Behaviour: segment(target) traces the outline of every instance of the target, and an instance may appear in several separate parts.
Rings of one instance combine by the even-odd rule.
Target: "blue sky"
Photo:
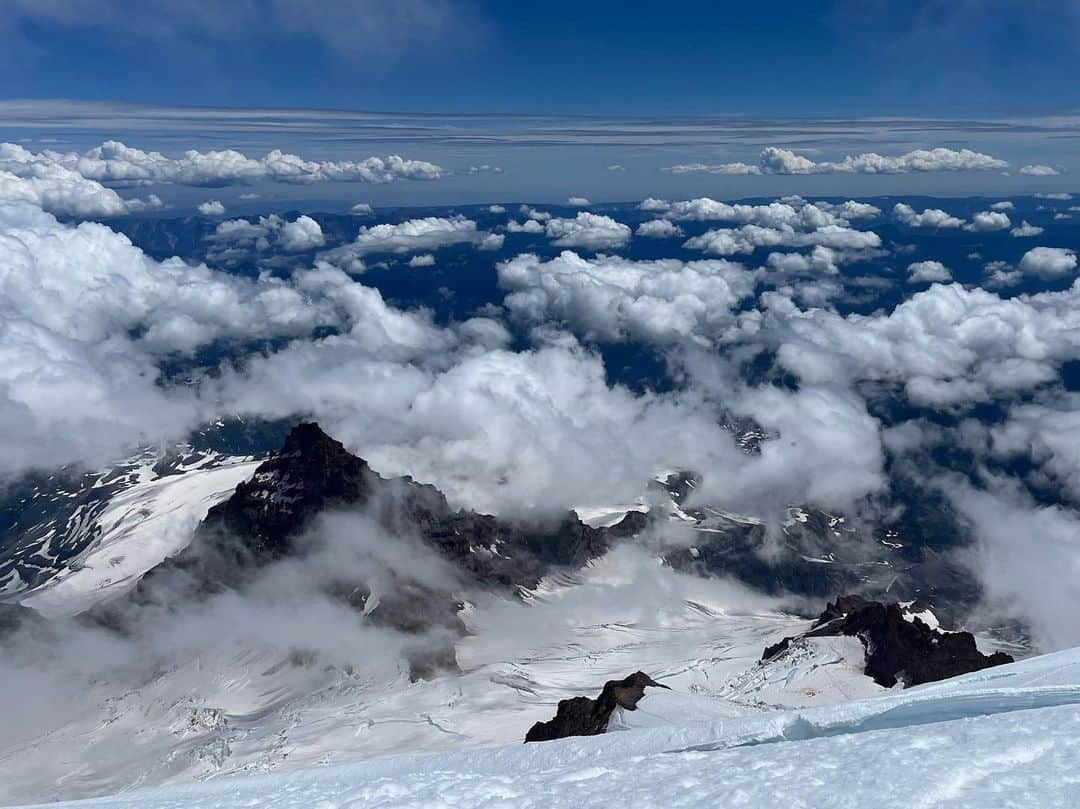
[[[691,2],[668,4],[597,1],[525,3],[443,0],[325,0],[237,0],[228,4],[197,0],[0,0],[1,97],[10,98],[60,98],[235,106],[322,107],[392,111],[614,114],[829,114],[1006,115],[1080,107],[1080,4],[1073,0],[1014,2],[1007,0],[890,3],[865,1],[769,3]]]
[[[1077,191],[1072,179],[1080,168],[1080,81],[1080,0],[919,0],[901,3],[849,0],[779,4],[699,2],[659,5],[599,0],[586,4],[554,0],[543,4],[465,0],[0,0],[0,140],[73,154],[113,139],[174,157],[187,150],[236,149],[257,158],[276,148],[313,160],[357,160],[394,153],[444,168],[440,183],[274,185],[258,190],[264,203],[448,204],[503,200],[562,201],[570,194],[613,202],[653,195],[751,197],[791,194],[991,194]],[[869,154],[892,158],[924,148],[971,149],[998,162],[988,169],[892,172],[774,171],[761,168],[762,151],[772,146],[820,163]],[[205,190],[172,185],[163,190],[167,203],[187,207],[205,199]],[[748,175],[719,167],[756,166]]]

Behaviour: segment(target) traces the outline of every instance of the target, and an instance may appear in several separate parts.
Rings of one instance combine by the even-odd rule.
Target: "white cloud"
[[[888,314],[842,316],[822,309],[797,310],[788,298],[765,292],[766,311],[760,332],[777,344],[777,357],[781,366],[808,382],[890,381],[903,386],[909,399],[921,405],[946,406],[1006,396],[1058,378],[1058,364],[1075,356],[1075,335],[1080,325],[1080,289],[1003,299],[985,289],[938,284],[907,299]]]
[[[198,399],[194,386],[160,384],[159,362],[169,355],[187,355],[216,342],[306,336],[317,326],[347,325],[351,318],[344,288],[292,283],[269,277],[251,280],[175,259],[158,262],[146,256],[125,237],[100,224],[64,225],[40,209],[20,203],[0,203],[0,328],[0,432],[5,451],[0,463],[0,475],[32,466],[47,468],[78,461],[99,463],[111,460],[132,444],[178,437],[209,413],[211,402]]]
[[[908,283],[921,283],[950,282],[952,278],[951,272],[939,261],[930,260],[912,263],[908,267]]]
[[[424,161],[405,159],[395,154],[385,157],[372,156],[360,161],[313,161],[274,149],[261,158],[252,158],[236,150],[186,151],[180,158],[170,158],[159,152],[149,152],[128,146],[118,141],[108,141],[83,153],[47,151],[31,153],[13,144],[4,144],[0,153],[0,169],[11,170],[9,166],[16,163],[63,167],[85,178],[108,184],[131,185],[166,183],[207,187],[218,187],[264,181],[295,183],[310,183],[330,181],[388,183],[398,179],[431,180],[442,177],[441,167]]]
[[[294,221],[285,223],[281,230],[280,243],[283,249],[290,252],[301,252],[323,246],[326,241],[320,225],[317,221],[306,215],[301,215]]]
[[[488,206],[487,211],[493,214],[498,214],[505,213],[506,209],[503,205],[493,204]]]
[[[242,218],[219,222],[214,233],[205,238],[213,246],[209,256],[210,260],[223,261],[251,250],[262,252],[276,248],[286,252],[301,252],[322,246],[326,241],[319,222],[304,214],[290,222],[275,214],[259,217],[255,223]]]
[[[825,162],[817,163],[784,149],[769,147],[762,152],[761,160],[764,170],[776,173],[791,174],[814,173],[858,173],[873,174],[1002,169],[1008,165],[1005,161],[967,149],[956,150],[945,148],[919,149],[894,157],[883,156],[876,153],[865,153],[854,156],[849,156],[838,162]]]
[[[1022,619],[1031,625],[1039,648],[1047,652],[1080,644],[1080,627],[1072,617],[1080,594],[1080,556],[1077,539],[1080,534],[1080,522],[1075,511],[1055,506],[1040,506],[1008,484],[997,480],[990,491],[976,490],[964,481],[950,481],[943,487],[953,504],[972,524],[976,542],[971,561],[986,592],[987,606],[996,615]]]
[[[893,215],[896,220],[909,227],[919,228],[923,227],[936,228],[960,228],[965,224],[964,220],[951,215],[940,209],[927,209],[920,213],[916,213],[912,207],[904,203],[897,203],[893,209]]]
[[[498,249],[502,244],[501,235],[478,230],[476,222],[459,216],[449,218],[435,217],[408,220],[397,224],[386,223],[361,228],[355,240],[351,243],[324,253],[321,257],[336,264],[340,264],[356,271],[362,271],[362,258],[371,253],[403,253],[426,252],[454,244],[471,243],[482,249]]]
[[[638,206],[640,210],[645,211],[662,212],[670,209],[671,203],[666,200],[649,197],[642,201]]]
[[[1019,238],[1039,236],[1044,232],[1044,228],[1031,224],[1024,219],[1021,224],[1010,231],[1012,236]]]
[[[651,238],[670,238],[682,236],[683,232],[681,228],[670,221],[666,219],[657,219],[640,223],[635,231],[636,235]]]
[[[967,149],[954,150],[947,148],[921,149],[890,157],[871,152],[846,157],[836,162],[818,162],[788,149],[777,147],[767,147],[760,153],[757,165],[738,162],[719,164],[692,163],[673,166],[666,169],[676,174],[697,173],[744,175],[777,174],[792,175],[847,173],[872,174],[892,174],[918,172],[959,171],[1004,169],[1009,163],[994,157]]]
[[[817,207],[838,217],[847,220],[876,218],[882,214],[881,209],[872,204],[851,200],[838,205],[822,202],[814,203]]]
[[[774,247],[785,246],[796,247],[818,245],[845,250],[866,250],[880,247],[880,238],[872,231],[861,231],[838,225],[826,225],[810,231],[799,231],[789,225],[770,227],[748,224],[736,229],[714,229],[685,241],[684,247],[724,256],[739,253],[750,253],[760,247]]]
[[[579,212],[574,219],[558,218],[546,222],[546,235],[558,247],[577,247],[593,250],[608,249],[624,246],[631,238],[631,229],[626,225],[618,222],[610,217],[587,212]]]
[[[221,216],[225,214],[226,209],[223,203],[218,200],[209,200],[198,204],[197,209],[200,214],[208,217]]]
[[[664,168],[663,170],[676,174],[704,173],[730,175],[759,175],[763,173],[760,166],[739,162],[731,162],[733,163],[715,164],[694,163],[688,164],[679,164]]]
[[[519,207],[519,211],[529,219],[535,220],[541,222],[545,222],[552,219],[552,214],[548,212],[538,210],[528,205],[523,204]]]
[[[586,339],[616,340],[633,339],[662,343],[685,339],[708,342],[735,322],[735,308],[754,291],[755,274],[734,263],[722,260],[684,262],[672,259],[656,261],[635,261],[609,255],[586,259],[571,251],[563,251],[558,257],[545,261],[533,254],[523,254],[498,265],[500,286],[509,292],[504,304],[518,319],[538,326],[552,320],[564,322],[577,334]]]
[[[1006,229],[1011,227],[1011,221],[1006,213],[994,211],[984,211],[973,214],[971,223],[964,226],[965,230],[973,232],[989,232]]]
[[[612,164],[607,166],[607,170],[613,172],[625,172],[626,168],[619,164]]]
[[[1010,408],[1006,422],[991,427],[991,452],[997,459],[1025,458],[1031,461],[1037,477],[1036,483],[1044,488],[1062,491],[1074,500],[1080,500],[1080,394],[1064,394],[1048,401],[1023,404]]]
[[[1072,195],[1065,192],[1038,192],[1033,195],[1037,198],[1063,201],[1067,201],[1072,199]]]
[[[408,263],[408,266],[413,268],[434,266],[436,262],[434,255],[429,253],[427,254],[422,254],[411,257]]]
[[[1061,173],[1052,166],[1041,164],[1023,165],[1019,170],[1020,174],[1032,176],[1057,176]]]
[[[1019,269],[1028,274],[1035,275],[1045,280],[1055,280],[1069,275],[1077,266],[1077,257],[1075,251],[1067,248],[1049,247],[1036,247],[1025,253],[1019,264]]]
[[[116,216],[162,206],[159,197],[151,195],[145,200],[121,198],[116,191],[63,166],[38,159],[23,147],[8,143],[0,144],[0,200],[26,202],[56,214],[85,217],[98,216]]]
[[[722,255],[751,252],[758,247],[779,246],[797,247],[818,245],[845,250],[866,250],[880,247],[880,238],[874,232],[854,230],[839,212],[852,211],[859,215],[868,213],[857,203],[846,203],[842,206],[830,206],[828,210],[800,199],[762,205],[730,204],[707,198],[672,203],[664,215],[668,218],[682,220],[718,220],[742,223],[740,228],[710,230],[685,242],[684,247]]]
[[[1013,210],[1016,206],[1010,201],[1000,201],[990,205],[990,210],[997,211],[1004,211]]]
[[[567,201],[568,205],[576,207],[587,207],[591,205],[590,201],[587,198],[579,196],[570,196]]]
[[[1005,288],[1014,286],[1021,282],[1024,274],[1005,261],[998,260],[989,262],[984,265],[985,280],[984,285],[989,288]]]
[[[353,215],[360,216],[374,216],[374,209],[369,203],[356,203],[351,207],[350,211]]]
[[[522,224],[514,220],[509,220],[506,225],[506,231],[510,233],[522,233],[539,234],[545,232],[545,228],[542,223],[534,219],[526,219]]]

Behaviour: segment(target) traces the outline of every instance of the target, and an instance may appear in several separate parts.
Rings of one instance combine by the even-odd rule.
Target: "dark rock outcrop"
[[[930,627],[917,616],[907,617],[899,604],[871,601],[858,596],[841,596],[833,603],[829,603],[810,631],[799,637],[850,636],[860,638],[866,651],[865,673],[883,687],[893,687],[899,681],[906,687],[937,681],[998,665],[1014,662],[1012,656],[1002,652],[986,655],[978,651],[973,634],[966,632],[946,632]],[[762,660],[770,660],[787,649],[796,638],[790,636],[765,649]]]
[[[585,736],[602,734],[606,731],[611,715],[618,706],[629,711],[636,710],[637,704],[643,696],[645,687],[669,688],[652,680],[648,675],[638,671],[621,680],[606,682],[598,698],[578,697],[560,701],[554,718],[546,722],[538,722],[527,732],[525,743],[551,740],[575,736]]]

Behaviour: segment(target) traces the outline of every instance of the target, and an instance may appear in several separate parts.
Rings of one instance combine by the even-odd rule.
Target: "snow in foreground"
[[[222,809],[259,806],[292,809],[338,809],[366,807],[665,807],[937,807],[1076,807],[1080,799],[1080,648],[925,686],[847,703],[703,721],[714,698],[657,693],[643,699],[641,717],[649,727],[637,727],[637,714],[624,715],[621,729],[603,736],[418,757],[388,759],[154,789],[72,804],[81,806]]]

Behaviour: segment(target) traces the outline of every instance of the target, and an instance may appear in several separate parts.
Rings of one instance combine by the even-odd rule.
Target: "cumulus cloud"
[[[1067,248],[1049,247],[1036,247],[1026,252],[1020,260],[1019,269],[1025,273],[1037,276],[1045,280],[1055,280],[1066,276],[1076,269],[1078,261],[1075,251]]]
[[[635,231],[636,235],[651,238],[668,238],[679,237],[683,235],[682,229],[669,220],[663,219],[657,219],[640,223]]]
[[[884,156],[873,152],[844,157],[842,160],[817,162],[791,150],[778,147],[767,147],[760,153],[757,165],[738,162],[715,164],[694,163],[671,166],[667,170],[677,174],[698,173],[741,175],[780,174],[787,175],[848,173],[871,174],[897,174],[902,173],[1004,169],[1008,166],[1007,162],[985,154],[966,149],[955,150],[947,148],[917,149],[898,156]]]
[[[351,207],[350,211],[353,215],[360,216],[374,216],[374,209],[369,203],[356,203]]]
[[[870,231],[861,231],[839,225],[825,225],[809,231],[799,231],[789,225],[781,225],[777,227],[765,227],[758,225],[744,225],[735,229],[713,229],[684,242],[684,247],[724,256],[739,253],[752,253],[756,248],[786,246],[795,247],[819,245],[844,250],[866,250],[880,247],[881,241],[877,234]]]
[[[505,227],[508,233],[521,233],[540,234],[545,232],[545,228],[543,224],[537,220],[533,219],[527,219],[522,223],[512,219],[508,221]]]
[[[881,174],[1002,169],[1008,165],[1005,161],[967,149],[954,150],[948,148],[918,149],[898,156],[890,157],[871,152],[847,157],[837,162],[816,162],[786,149],[770,147],[763,150],[760,160],[763,170],[769,173],[791,174],[844,173]]]
[[[207,200],[197,205],[197,210],[201,215],[209,217],[221,216],[225,214],[226,209],[223,203],[218,200]]]
[[[926,209],[918,214],[911,206],[904,203],[897,203],[893,209],[893,215],[896,220],[909,227],[918,228],[959,228],[965,225],[965,220],[951,215],[940,209]]]
[[[984,289],[938,284],[907,299],[888,314],[842,316],[823,309],[798,310],[788,298],[765,292],[767,308],[761,331],[776,347],[779,365],[808,382],[873,381],[898,384],[910,400],[920,405],[945,407],[1011,395],[1058,378],[1058,366],[1075,355],[1075,332],[1080,325],[1080,288],[1003,299]]]
[[[875,218],[881,215],[881,209],[874,205],[852,200],[839,204],[820,202],[814,203],[819,208],[845,220],[866,219]]]
[[[849,218],[863,218],[874,215],[869,208],[880,213],[878,209],[851,201],[840,205],[808,203],[800,198],[787,198],[783,201],[757,205],[745,204],[730,204],[706,197],[671,203],[663,202],[661,206],[649,209],[661,211],[666,218],[678,220],[709,221],[725,221],[774,228],[785,226],[803,229],[810,229],[833,225],[849,225]],[[654,206],[662,201],[652,200]]]
[[[971,232],[989,232],[1006,229],[1011,227],[1011,222],[1007,214],[997,211],[983,211],[974,214],[970,223],[965,225],[964,229]]]
[[[1023,165],[1019,170],[1020,174],[1031,176],[1057,176],[1061,173],[1052,166],[1041,164]]]
[[[133,443],[180,436],[206,413],[209,403],[199,400],[193,387],[161,385],[160,363],[165,357],[190,354],[213,343],[308,335],[315,327],[347,325],[350,316],[345,288],[308,282],[299,285],[268,277],[252,280],[171,259],[157,263],[124,237],[101,224],[64,225],[38,208],[19,202],[0,204],[0,310],[0,426],[6,451],[0,463],[0,474],[32,466],[48,467],[76,461],[103,462]]]
[[[283,249],[290,252],[302,252],[322,246],[326,241],[320,225],[316,220],[306,215],[301,215],[294,221],[285,223],[281,230],[280,243]]]
[[[590,201],[587,198],[579,196],[572,196],[567,199],[567,204],[574,207],[587,207],[591,205]]]
[[[685,262],[672,259],[641,262],[607,255],[588,260],[571,251],[563,251],[558,257],[545,261],[533,254],[523,254],[498,265],[499,285],[509,292],[504,303],[515,317],[535,326],[552,321],[563,322],[583,339],[610,341],[634,339],[654,343],[667,343],[686,338],[706,343],[734,324],[739,304],[754,292],[755,274],[736,263],[722,260]]]
[[[989,262],[984,265],[984,285],[990,288],[1005,288],[1014,286],[1022,281],[1024,273],[1016,269],[1006,261],[999,260]]]
[[[438,166],[425,161],[405,159],[395,154],[387,157],[372,156],[360,161],[313,161],[275,149],[260,158],[253,158],[235,150],[187,151],[179,158],[170,158],[159,152],[138,149],[117,141],[108,141],[83,153],[47,151],[32,153],[13,144],[4,144],[0,153],[0,168],[10,170],[13,163],[43,167],[56,166],[72,171],[86,179],[113,185],[142,185],[154,183],[170,183],[206,187],[219,187],[265,181],[306,184],[328,181],[386,183],[401,179],[422,180],[440,179],[444,171]]]
[[[302,252],[323,246],[325,238],[318,221],[304,214],[293,221],[288,221],[275,214],[260,217],[254,222],[244,219],[225,220],[219,223],[214,232],[206,237],[211,246],[209,258],[216,261],[225,261],[235,257],[244,255],[252,250],[263,252],[275,249],[286,252]]]
[[[1010,231],[1011,235],[1018,238],[1033,237],[1041,235],[1044,231],[1043,227],[1030,224],[1027,220],[1023,220],[1021,224]]]
[[[556,218],[547,221],[545,229],[547,237],[558,247],[577,247],[592,250],[608,249],[622,247],[630,240],[631,232],[629,227],[607,216],[586,212],[579,212],[574,219]]]
[[[414,256],[409,259],[408,266],[413,268],[434,266],[436,262],[434,255],[429,253]]]
[[[619,164],[612,164],[607,166],[607,170],[613,172],[625,172],[626,168]]]
[[[115,216],[161,207],[163,202],[152,194],[146,199],[124,199],[116,191],[61,165],[39,160],[22,146],[6,143],[0,145],[0,200],[26,202],[56,214],[82,217]]]
[[[488,206],[487,211],[493,214],[498,214],[505,213],[506,209],[503,205],[493,204]]]
[[[908,283],[921,283],[950,282],[952,278],[951,271],[940,262],[933,260],[914,262],[908,266]]]
[[[1022,458],[1031,463],[1029,477],[1034,477],[1033,483],[1039,488],[1062,492],[1074,501],[1080,501],[1080,395],[1074,393],[1012,407],[1005,422],[992,426],[990,433],[992,455],[998,459],[1011,460]]]
[[[363,270],[362,258],[371,253],[410,253],[427,252],[443,247],[456,244],[474,244],[480,249],[500,249],[503,236],[479,230],[475,221],[460,216],[448,217],[431,217],[407,220],[398,224],[385,223],[361,228],[355,240],[351,243],[322,254],[323,259],[357,270]]]
[[[845,206],[830,206],[829,210],[800,199],[762,205],[730,204],[706,198],[670,203],[664,214],[666,218],[679,220],[728,221],[742,224],[737,228],[713,229],[687,240],[684,247],[721,255],[752,252],[759,247],[795,247],[819,245],[842,250],[868,250],[880,247],[881,242],[876,233],[850,228],[848,219],[838,213],[845,210]],[[867,213],[860,207],[849,207],[859,215]]]
[[[1000,201],[990,205],[990,210],[997,211],[1005,211],[1012,210],[1016,207],[1011,201]]]
[[[660,212],[666,211],[670,209],[671,203],[666,200],[649,197],[639,203],[638,208],[643,211]]]

